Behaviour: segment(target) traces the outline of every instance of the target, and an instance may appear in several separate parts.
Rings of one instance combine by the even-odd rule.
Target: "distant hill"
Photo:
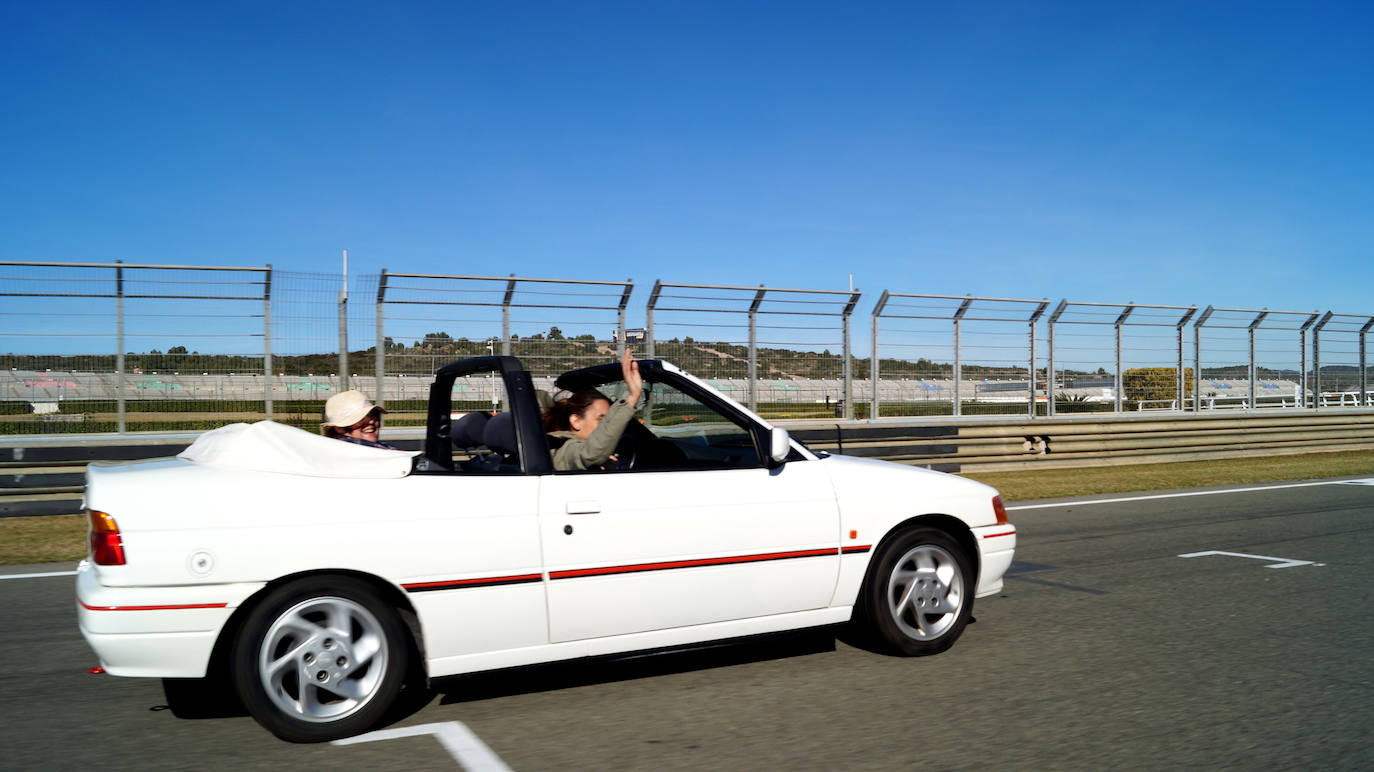
[[[551,375],[615,359],[615,344],[585,335],[567,339],[554,327],[546,334],[512,339],[512,351],[535,374]],[[655,357],[673,362],[702,377],[743,379],[748,377],[748,346],[739,343],[698,341],[689,337],[655,342]],[[409,345],[386,338],[386,372],[427,375],[450,361],[489,354],[486,342],[435,332]],[[262,372],[262,356],[206,355],[175,346],[167,352],[127,352],[124,363],[129,372]],[[757,351],[757,376],[762,379],[832,379],[842,377],[843,356],[825,349],[819,352],[761,346]],[[63,356],[0,354],[0,366],[23,370],[50,369],[85,372],[113,372],[116,358],[111,354]],[[883,357],[879,368],[884,378],[952,378],[952,365],[921,358],[911,360]],[[338,371],[338,354],[331,352],[273,357],[273,372],[286,375],[330,374]],[[967,379],[1025,377],[1024,369],[963,363],[962,373]],[[356,374],[369,374],[375,371],[375,347],[349,352],[349,369]],[[1331,365],[1321,367],[1323,379],[1352,380],[1358,378],[1358,366]],[[1237,365],[1205,368],[1205,375],[1214,378],[1247,378],[1247,367]],[[1258,368],[1259,378],[1299,380],[1299,370]],[[851,364],[854,379],[869,378],[870,359],[855,357]],[[1086,371],[1059,370],[1070,376],[1094,375]],[[641,357],[644,352],[643,343],[635,347]]]

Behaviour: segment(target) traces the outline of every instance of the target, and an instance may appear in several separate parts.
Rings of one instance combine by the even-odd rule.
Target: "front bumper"
[[[184,586],[176,587],[111,587],[100,583],[99,569],[84,559],[78,566],[76,587],[78,620],[80,631],[108,674],[124,676],[195,678],[204,676],[218,635],[249,588],[239,585]]]
[[[981,569],[976,593],[976,597],[983,597],[1001,592],[1003,585],[1003,576],[1013,560],[1017,537],[1015,525],[1009,523],[998,525],[973,528],[972,533],[977,542],[981,555]]]

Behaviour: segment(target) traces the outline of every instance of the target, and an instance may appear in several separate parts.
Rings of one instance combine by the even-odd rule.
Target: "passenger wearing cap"
[[[324,405],[321,427],[321,432],[324,436],[338,439],[364,446],[393,450],[400,450],[394,446],[380,441],[379,436],[382,420],[381,415],[387,411],[370,402],[362,392],[355,390],[348,390],[330,397]]]

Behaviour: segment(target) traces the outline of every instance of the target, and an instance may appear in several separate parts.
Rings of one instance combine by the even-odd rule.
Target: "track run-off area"
[[[189,720],[168,710],[160,681],[90,674],[97,662],[77,632],[71,565],[0,567],[0,652],[6,665],[0,679],[0,769],[97,768],[115,770],[336,768],[382,770],[1048,769],[1167,768],[1363,769],[1374,765],[1374,499],[1374,479],[1361,478],[1013,503],[1008,508],[1019,533],[1017,558],[1001,595],[977,601],[974,623],[950,651],[930,658],[903,659],[870,652],[841,632],[807,633],[659,655],[553,665],[438,680],[427,702],[379,731],[336,744],[294,745],[277,740],[243,714]]]

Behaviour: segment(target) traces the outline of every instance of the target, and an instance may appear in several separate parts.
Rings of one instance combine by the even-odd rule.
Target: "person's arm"
[[[614,452],[624,430],[634,415],[635,409],[625,396],[614,402],[591,435],[585,440],[573,438],[566,441],[554,454],[554,468],[561,471],[590,469],[606,462]]]
[[[627,386],[627,392],[626,399],[632,407],[637,405],[642,392],[642,377],[639,372],[638,363],[633,360],[631,350],[627,347],[622,357],[621,363],[623,378]]]

